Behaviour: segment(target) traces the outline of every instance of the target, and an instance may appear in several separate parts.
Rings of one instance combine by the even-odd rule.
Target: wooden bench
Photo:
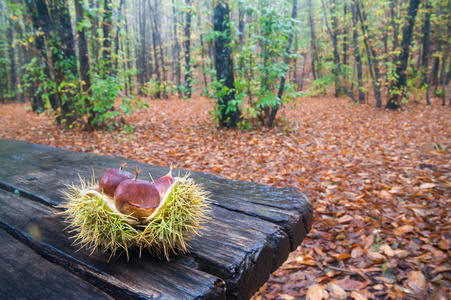
[[[305,196],[294,188],[276,188],[248,182],[229,180],[211,175],[191,171],[191,177],[205,186],[211,193],[212,205],[211,220],[206,224],[201,236],[194,238],[190,243],[192,251],[185,255],[173,256],[170,262],[154,258],[144,252],[140,259],[138,253],[132,251],[128,262],[125,254],[109,260],[109,253],[92,252],[71,245],[70,234],[64,230],[66,225],[55,207],[63,202],[61,190],[65,189],[65,184],[79,183],[78,174],[84,178],[91,178],[94,169],[97,180],[105,170],[118,167],[119,158],[75,152],[13,140],[1,139],[0,144],[0,240],[0,298],[67,299],[137,299],[159,298],[164,299],[221,299],[228,298],[248,299],[267,281],[270,276],[302,242],[312,225],[312,206]],[[143,164],[125,159],[129,166],[138,166],[155,178],[166,175],[168,168]],[[185,170],[173,170],[182,174]]]

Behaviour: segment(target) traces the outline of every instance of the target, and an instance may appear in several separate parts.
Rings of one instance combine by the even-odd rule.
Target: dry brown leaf
[[[420,189],[430,189],[436,186],[434,183],[424,183],[420,185]]]
[[[352,216],[348,215],[345,215],[343,216],[338,219],[338,223],[341,224],[343,224],[351,222],[354,218]]]
[[[406,258],[409,254],[409,252],[405,250],[399,249],[395,249],[394,251],[395,255],[399,258]]]
[[[356,258],[360,257],[364,254],[364,250],[361,248],[359,247],[354,248],[351,252],[351,256],[352,258]]]
[[[447,239],[441,239],[438,244],[439,247],[443,250],[450,250],[451,248],[451,240]]]
[[[351,257],[348,253],[343,253],[339,254],[332,254],[333,257],[339,260],[342,260],[347,259]]]
[[[356,300],[368,300],[368,299],[359,293],[355,291],[352,291],[351,293],[351,297],[355,299]]]
[[[284,300],[294,300],[297,298],[291,295],[287,294],[283,293],[285,294],[282,294],[278,295],[277,299]]]
[[[394,252],[388,244],[383,244],[382,246],[381,244],[380,250],[382,250],[384,254],[391,258],[392,257],[396,254]]]
[[[328,299],[329,295],[324,285],[316,284],[313,285],[309,287],[306,295],[306,299],[309,300],[324,300]]]
[[[381,254],[370,249],[366,249],[365,252],[369,259],[370,259],[376,263],[382,263],[386,258],[385,256]]]
[[[408,275],[407,281],[406,282],[407,286],[415,292],[418,293],[422,292],[425,288],[426,286],[426,282],[425,277],[421,271],[411,271]]]
[[[394,234],[398,236],[401,235],[403,235],[410,232],[414,229],[413,226],[409,225],[406,225],[399,227],[395,229],[394,230]]]
[[[331,282],[327,285],[327,289],[329,292],[334,294],[341,298],[346,298],[347,296],[347,292],[342,288],[338,285],[335,283]]]

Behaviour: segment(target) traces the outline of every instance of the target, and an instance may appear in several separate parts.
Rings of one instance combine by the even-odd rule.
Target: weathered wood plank
[[[177,257],[182,261],[188,261],[190,265],[224,279],[227,284],[227,296],[249,298],[268,278],[270,273],[280,266],[287,257],[290,250],[295,250],[311,227],[312,213],[311,205],[303,194],[294,189],[278,189],[245,182],[225,180],[216,176],[193,172],[192,177],[201,182],[212,192],[214,225],[201,237],[194,239],[192,243],[193,250],[189,257]],[[106,169],[117,168],[119,158],[80,153],[11,140],[0,140],[0,160],[3,166],[0,170],[0,187],[13,192],[17,189],[22,196],[50,205],[62,203],[61,194],[58,190],[64,188],[64,184],[78,181],[78,173],[85,178],[92,176],[92,170],[95,169],[97,180]],[[137,165],[157,178],[167,173],[167,168],[142,164],[127,160],[130,165]]]
[[[83,249],[78,251],[72,246],[67,234],[63,230],[66,226],[51,208],[5,191],[0,191],[0,227],[50,261],[63,266],[115,298],[126,299],[149,298],[178,299],[190,299],[195,298],[218,299],[225,298],[224,285],[223,281],[207,273],[190,268],[175,261],[171,262],[163,261],[146,256],[140,259],[134,254],[128,262],[125,255],[109,260],[109,255],[95,252],[91,255],[88,251]]]
[[[296,248],[311,229],[313,217],[312,205],[302,193],[293,188],[286,188],[280,189],[248,182],[224,179],[217,176],[191,171],[193,179],[204,184],[207,189],[212,192],[212,197],[214,204],[237,212],[257,217],[282,226],[290,239],[292,250]],[[21,188],[46,185],[45,177],[50,171],[54,176],[53,189],[54,195],[46,200],[53,204],[59,203],[58,189],[64,188],[64,184],[76,180],[73,173],[78,173],[85,178],[91,178],[94,169],[98,180],[102,173],[111,168],[117,168],[119,158],[75,152],[39,145],[12,140],[4,140],[0,141],[0,160],[4,161],[5,167],[0,172],[0,181],[7,182],[11,185],[20,184]],[[124,159],[131,165],[136,165],[143,169],[143,174],[150,173],[155,179],[168,173],[168,168],[143,164]],[[179,170],[183,176],[186,171],[175,169],[175,175]],[[26,172],[26,176],[19,171]]]
[[[35,252],[0,229],[0,238],[1,242],[0,253],[0,299],[78,299],[82,300],[97,299],[112,299],[110,296],[61,267],[51,263],[40,256]]]

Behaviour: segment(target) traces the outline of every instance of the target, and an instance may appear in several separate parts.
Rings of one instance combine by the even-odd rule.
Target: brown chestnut
[[[122,214],[130,215],[138,219],[148,218],[160,205],[160,194],[156,187],[149,182],[136,179],[141,171],[134,168],[136,175],[133,179],[125,180],[119,184],[114,194],[114,198],[116,207]]]
[[[172,168],[169,173],[155,181],[153,184],[156,188],[160,194],[160,197],[163,198],[166,192],[171,186],[175,181],[175,180],[172,176]]]
[[[101,177],[99,181],[99,185],[100,191],[109,196],[114,197],[115,191],[119,184],[125,180],[132,179],[135,177],[132,174],[121,169],[127,166],[125,162],[120,164],[120,169],[111,169],[105,172]]]

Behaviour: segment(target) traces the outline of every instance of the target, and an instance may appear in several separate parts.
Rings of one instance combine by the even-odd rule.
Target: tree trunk
[[[94,72],[98,72],[99,60],[99,50],[100,46],[98,39],[98,34],[97,30],[99,27],[99,17],[98,15],[100,14],[99,9],[98,0],[89,0],[90,8],[94,13],[90,14],[90,19],[92,24],[91,31],[91,41],[90,43],[91,45],[93,69]]]
[[[215,37],[215,61],[217,81],[221,83],[224,89],[225,88],[229,90],[223,95],[218,97],[217,104],[219,111],[219,120],[220,126],[231,128],[236,128],[238,122],[241,114],[239,107],[235,106],[229,108],[230,101],[235,100],[235,93],[234,78],[233,61],[231,56],[232,51],[229,45],[230,41],[229,20],[229,16],[230,12],[228,3],[223,0],[219,0],[216,4],[213,17],[214,31],[221,33]]]
[[[207,96],[209,94],[208,87],[207,76],[205,70],[206,66],[205,65],[205,54],[206,50],[204,47],[203,36],[204,35],[200,34],[201,56],[202,70],[202,72],[203,73],[205,92]]]
[[[292,82],[296,85],[298,85],[297,72],[297,62],[298,58],[297,57],[294,59],[293,66],[293,78]],[[296,32],[294,39],[295,40],[294,45],[294,52],[297,56],[298,48],[298,36]]]
[[[11,97],[10,101],[15,101],[17,96],[16,93],[17,82],[16,61],[16,56],[14,44],[14,34],[12,21],[10,19],[9,25],[7,29],[7,36],[10,44],[8,48],[8,53],[10,65],[10,75],[9,73],[10,81],[10,88],[9,93]]]
[[[430,2],[426,0],[426,5],[425,10],[426,8],[425,19],[423,29],[423,37],[422,41],[423,49],[422,55],[421,72],[421,86],[425,86],[427,83],[428,65],[429,65],[428,61],[429,55],[429,45],[430,25],[431,11],[432,7]]]
[[[448,1],[447,10],[448,15],[447,22],[447,28],[446,43],[444,55],[442,65],[441,79],[442,81],[442,105],[445,106],[446,104],[446,71],[447,59],[449,59],[450,51],[450,43],[449,43],[451,35],[451,1]],[[450,106],[451,104],[451,98],[450,100]]]
[[[39,35],[35,34],[35,47],[38,52],[40,56],[44,74],[47,78],[51,78],[48,63],[47,53],[45,50],[45,43],[44,36],[40,34]],[[26,5],[32,22],[33,29],[35,33],[39,32],[41,25],[38,15],[36,6],[33,0],[25,0]],[[38,91],[37,92],[35,88],[32,97],[32,111],[37,112],[43,111],[44,107],[43,98],[43,90]],[[50,104],[53,110],[56,111],[58,107],[57,101],[53,92],[48,94]],[[41,86],[41,81],[35,77],[35,85],[33,88]],[[59,120],[56,121],[59,123]]]
[[[115,49],[114,64],[114,68],[113,73],[117,75],[118,69],[119,47],[119,38],[121,26],[119,26],[119,22],[120,23],[122,19],[121,14],[122,16],[122,11],[124,4],[124,0],[120,0],[120,2],[117,14],[117,21],[115,39]],[[129,38],[128,36],[127,39]]]
[[[172,0],[173,23],[174,41],[175,39],[174,52],[174,59],[176,83],[176,87],[179,97],[181,97],[181,78],[180,57],[180,50],[181,50],[178,38],[177,29],[177,16],[175,7],[174,0]]]
[[[357,14],[361,23],[362,34],[368,59],[369,69],[372,80],[373,89],[375,97],[376,105],[377,107],[381,107],[382,103],[380,85],[380,80],[381,82],[380,75],[379,64],[376,53],[370,42],[369,42],[367,25],[363,15],[362,10],[360,7],[359,0],[352,0],[355,5]]]
[[[104,0],[103,23],[102,21],[103,35],[103,51],[102,55],[104,67],[103,70],[103,77],[105,80],[107,74],[111,74],[111,44],[110,33],[112,25],[112,17],[111,4],[111,0]]]
[[[158,87],[154,95],[153,96],[159,99],[161,96],[160,86],[161,84],[161,76],[159,62],[157,50],[157,40],[155,15],[153,15],[153,23],[151,19],[152,42],[152,46],[154,55],[154,71],[156,75],[156,83]],[[151,5],[150,3],[149,1],[149,5]]]
[[[336,40],[329,26],[327,19],[326,11],[325,7],[324,2],[325,1],[321,0],[322,5],[327,29],[330,35],[332,40],[334,57],[336,62],[337,62],[336,67],[336,69],[342,77],[344,80],[344,76],[342,71],[340,62],[340,58],[337,45]],[[344,88],[348,96],[356,103],[357,101],[350,91],[349,90],[346,85],[343,85]]]
[[[398,64],[396,70],[396,76],[397,80],[392,85],[391,89],[390,98],[385,107],[387,109],[395,110],[400,108],[400,103],[406,93],[405,88],[406,90],[407,78],[406,73],[408,61],[410,46],[413,34],[413,30],[415,19],[417,13],[420,0],[410,0],[407,17],[408,19],[408,24],[404,27],[403,32],[403,37],[401,47],[401,52],[397,59]]]
[[[337,37],[339,35],[338,28],[336,13],[335,6],[336,8],[336,4],[335,0],[330,0],[330,9],[332,30],[330,32],[332,41],[334,45],[333,46],[337,48],[336,55],[334,49],[334,68],[333,72],[334,76],[335,96],[336,97],[338,97],[341,91],[338,67],[340,62],[340,57],[338,52]],[[324,2],[322,2],[323,4],[323,9],[324,7]]]
[[[131,59],[130,39],[128,27],[128,20],[126,15],[125,17],[125,37],[126,35],[125,42],[125,50],[127,58],[127,64],[126,62],[127,69],[129,72],[125,72],[127,80],[128,89],[128,93],[133,96],[133,91],[132,76],[130,72],[132,68]]]
[[[311,37],[311,61],[312,67],[313,79],[315,80],[320,77],[318,75],[317,77],[317,72],[315,66],[315,65],[318,60],[318,54],[316,46],[316,39],[315,34],[313,17],[312,12],[312,0],[307,0],[308,8],[308,15]]]
[[[83,5],[82,0],[74,0],[75,7],[76,13],[76,18],[78,41],[78,46],[79,54],[81,86],[83,93],[86,94],[85,103],[85,108],[88,113],[88,118],[87,123],[90,125],[94,118],[94,113],[92,110],[92,93],[91,89],[90,68],[88,52],[88,47],[86,38],[85,34],[85,30],[82,24],[84,16]]]
[[[348,7],[346,2],[344,2],[344,8],[343,25],[344,29],[343,30],[343,66],[347,66],[348,62],[348,52],[347,54],[348,46],[348,28],[346,20],[347,14],[347,7]],[[345,73],[345,78],[347,77]]]
[[[272,127],[278,110],[281,103],[285,85],[286,76],[286,72],[281,76],[281,80],[278,92],[277,101],[277,102],[272,108],[271,113],[268,120],[268,127]],[[286,48],[286,54],[284,59],[284,63],[288,65],[290,53],[291,53],[291,47],[293,39],[293,28],[292,25],[289,33],[288,40]],[[293,4],[291,17],[291,21],[294,22],[296,18],[297,12],[297,0],[293,0]]]
[[[166,86],[166,72],[164,56],[162,45],[161,34],[161,28],[157,25],[160,24],[159,17],[160,13],[158,11],[157,1],[155,0],[154,1],[154,9],[153,14],[154,26],[157,40],[159,48],[161,62],[162,76],[162,81],[160,78],[160,86],[163,85],[163,99],[166,99],[166,93],[167,95]],[[157,59],[155,55],[155,60]]]
[[[191,98],[192,88],[192,76],[190,66],[190,44],[191,40],[190,36],[191,30],[191,8],[189,8],[186,12],[185,36],[185,79],[184,96],[188,98]],[[190,7],[190,0],[185,0],[186,7]]]
[[[52,45],[53,50],[60,48],[58,52],[53,51],[52,59],[55,66],[55,81],[58,87],[64,86],[63,82],[73,82],[74,80],[78,81],[78,71],[76,58],[75,41],[73,34],[70,15],[67,0],[62,0],[57,3],[52,3],[52,15],[55,23],[54,29],[58,43]],[[70,88],[66,88],[58,93],[61,103],[61,114],[63,118],[62,120],[68,126],[72,125],[79,116],[76,113],[74,105],[74,101],[78,92]],[[49,40],[50,44],[54,42]]]
[[[352,3],[351,8],[352,17],[353,21],[353,37],[354,53],[357,72],[357,76],[358,86],[359,95],[358,99],[359,103],[363,103],[365,100],[365,96],[363,83],[362,64],[361,54],[360,54],[358,38],[358,32],[357,28],[358,24],[358,20],[356,10],[355,3]]]

